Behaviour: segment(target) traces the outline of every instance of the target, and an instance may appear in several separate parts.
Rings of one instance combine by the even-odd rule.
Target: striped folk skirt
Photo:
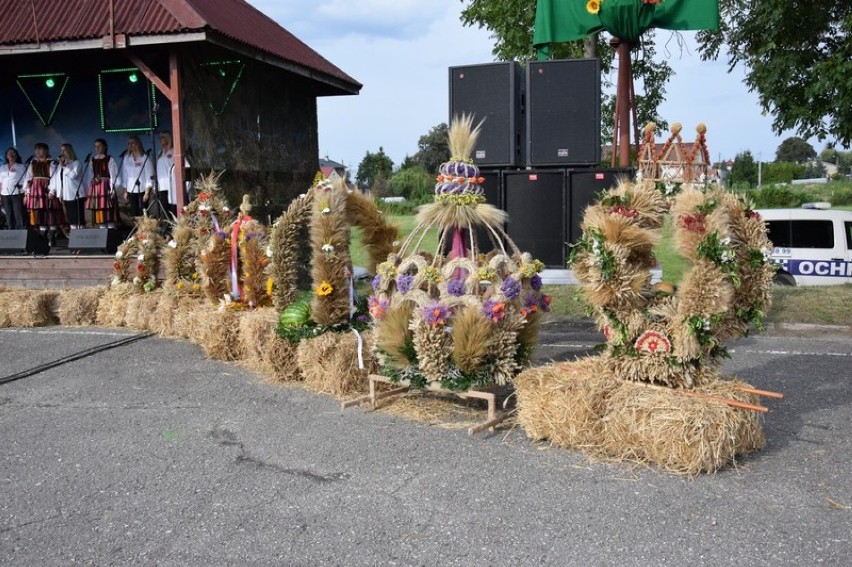
[[[30,225],[36,227],[43,226],[41,227],[57,226],[62,223],[62,207],[61,203],[57,197],[49,195],[49,178],[33,178],[33,179],[27,195],[25,199],[25,205],[28,210]]]
[[[94,180],[90,186],[86,204],[86,208],[92,211],[92,220],[93,224],[104,224],[118,221],[118,207],[116,195],[110,189],[109,179],[103,179],[99,180]]]

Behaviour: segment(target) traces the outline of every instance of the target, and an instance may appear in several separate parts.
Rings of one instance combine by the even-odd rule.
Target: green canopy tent
[[[619,166],[626,167],[630,165],[629,146],[630,114],[635,111],[630,52],[638,43],[642,34],[649,29],[690,30],[719,29],[719,0],[538,0],[533,40],[539,59],[549,59],[549,44],[580,40],[600,31],[606,31],[613,36],[612,44],[618,49],[618,69],[613,156],[615,166],[615,148],[618,147]]]

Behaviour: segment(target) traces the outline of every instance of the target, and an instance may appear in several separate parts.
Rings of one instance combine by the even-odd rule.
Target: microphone
[[[60,159],[53,159],[52,162],[55,165],[59,165],[60,163]]]
[[[89,153],[85,159],[85,162],[88,163],[91,161],[92,153]]]
[[[126,157],[125,156],[128,152],[128,150],[125,150],[121,152],[119,157],[122,158]]]
[[[33,160],[34,159],[34,155],[30,155],[25,162],[26,164],[30,164]]]

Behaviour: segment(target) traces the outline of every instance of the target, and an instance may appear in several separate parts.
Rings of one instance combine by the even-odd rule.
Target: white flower
[[[699,183],[704,184],[706,183],[706,176],[703,172],[699,177]]]
[[[229,207],[224,207],[222,208],[223,212],[230,212],[230,211]]]
[[[636,180],[637,182],[641,182],[643,178],[642,170],[641,169],[637,172],[636,176]]]
[[[392,242],[392,246],[395,247],[396,247],[400,245],[400,241],[396,240],[395,240]]]
[[[724,263],[729,263],[734,261],[735,257],[734,253],[732,251],[728,250],[724,250],[721,255],[721,261]]]
[[[321,250],[326,254],[332,254],[334,251],[334,247],[331,243],[326,243],[322,245]]]
[[[137,276],[138,277],[134,277],[133,282],[135,284],[139,284],[141,281],[141,279]]]
[[[322,209],[321,213],[324,215],[330,214],[331,210],[329,207],[326,207]]]
[[[763,255],[764,261],[768,261],[773,251],[766,247],[760,248]]]
[[[177,245],[176,241],[172,240],[170,240],[167,245],[171,248],[174,249],[176,249]]]
[[[123,257],[123,251],[120,250],[116,252],[115,257],[117,259],[122,259]]]
[[[145,258],[144,253],[138,255],[137,258],[140,261],[144,261]]]
[[[720,244],[723,246],[727,246],[730,245],[731,241],[731,237],[727,237],[720,240]]]
[[[306,197],[306,195],[307,194],[303,193],[299,195],[299,198],[302,199]]]
[[[148,245],[150,242],[150,240],[148,239],[143,239],[145,240],[141,240],[141,244],[144,245]]]
[[[703,323],[702,327],[704,331],[709,331],[711,328],[711,323],[709,319],[708,318],[704,318],[702,319]]]
[[[665,194],[668,195],[672,194],[675,191],[676,187],[674,183],[666,183],[665,186]]]
[[[266,250],[265,251],[267,257],[272,257],[273,255],[273,251],[271,247],[272,246],[267,246]]]
[[[112,285],[117,285],[121,283],[121,279],[118,276],[114,276],[111,281]]]

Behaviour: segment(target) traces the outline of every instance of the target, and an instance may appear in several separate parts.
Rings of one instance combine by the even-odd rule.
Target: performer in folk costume
[[[59,169],[55,174],[52,184],[52,190],[62,202],[68,224],[72,229],[83,228],[85,224],[85,203],[87,192],[87,187],[85,181],[89,166],[90,156],[84,162],[80,162],[73,147],[70,143],[65,143],[60,146]]]
[[[150,196],[153,183],[153,165],[149,157],[149,152],[144,151],[141,141],[138,136],[129,136],[128,141],[128,151],[124,155],[119,178],[119,186],[126,190],[130,206],[130,212],[133,217],[142,216],[145,206]]]
[[[5,162],[0,167],[0,193],[3,209],[6,219],[6,229],[26,229],[26,223],[24,219],[23,188],[27,166],[23,164],[19,153],[13,146],[5,151]]]
[[[99,138],[94,141],[94,156],[91,161],[91,173],[92,179],[88,189],[88,194],[86,207],[93,212],[93,223],[101,228],[115,228],[118,220],[118,208],[115,190],[115,186],[118,175],[118,168],[116,162],[108,153],[108,145],[104,139]]]
[[[177,216],[177,204],[174,171],[174,151],[171,132],[167,131],[163,131],[159,137],[161,149],[158,155],[156,165],[158,185],[158,195],[159,201],[164,210],[168,211],[173,216]]]
[[[56,245],[56,232],[62,219],[62,211],[61,204],[54,192],[52,186],[53,179],[58,167],[58,162],[50,161],[48,144],[39,142],[35,144],[34,149],[35,157],[27,169],[25,185],[25,204],[29,212],[29,218],[31,226],[39,228],[40,232],[48,237],[50,246]]]

